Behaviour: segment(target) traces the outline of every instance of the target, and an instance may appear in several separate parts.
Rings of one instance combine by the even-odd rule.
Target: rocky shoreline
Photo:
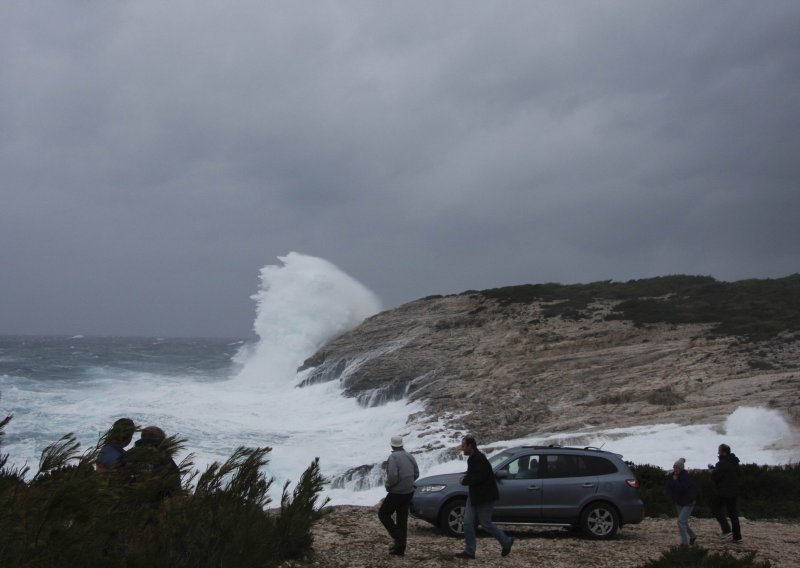
[[[631,321],[608,319],[617,303],[598,300],[586,308],[584,319],[544,318],[548,304],[540,302],[509,305],[475,294],[422,299],[369,318],[361,326],[334,339],[303,365],[311,370],[304,384],[338,380],[345,394],[367,407],[403,398],[424,403],[425,410],[409,418],[425,442],[425,434],[452,432],[455,440],[466,431],[477,434],[484,443],[554,432],[573,432],[601,426],[624,427],[663,423],[719,423],[740,406],[766,407],[780,411],[796,425],[800,425],[800,342],[792,333],[756,343],[729,336],[711,335],[712,324],[635,324]]]
[[[583,566],[595,568],[634,568],[659,557],[662,553],[679,542],[675,519],[646,518],[641,524],[625,526],[616,539],[609,541],[592,541],[563,529],[543,527],[504,527],[516,540],[510,556],[501,558],[498,542],[484,534],[478,541],[477,557],[474,561],[457,559],[452,556],[463,548],[463,541],[447,537],[428,523],[414,519],[409,520],[409,543],[405,557],[390,556],[387,552],[391,541],[378,521],[376,507],[339,506],[326,508],[326,514],[314,526],[313,556],[295,566],[330,568],[367,568],[412,566],[416,568],[447,566],[501,566],[509,568],[528,568],[533,565],[555,568],[570,568]],[[757,561],[769,560],[775,568],[798,566],[797,552],[800,548],[800,523],[790,522],[742,520],[743,546],[718,540],[719,527],[713,519],[692,519],[692,527],[698,535],[698,544],[712,551],[726,551],[738,556],[755,551]]]

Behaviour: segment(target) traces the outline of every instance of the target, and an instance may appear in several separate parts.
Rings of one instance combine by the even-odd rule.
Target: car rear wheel
[[[586,536],[593,539],[609,539],[615,536],[619,527],[619,518],[617,513],[613,507],[607,503],[594,503],[586,508],[581,515],[581,528]]]
[[[443,508],[440,515],[440,529],[449,536],[456,537],[463,537],[464,531],[463,526],[466,500],[457,499],[447,503]]]

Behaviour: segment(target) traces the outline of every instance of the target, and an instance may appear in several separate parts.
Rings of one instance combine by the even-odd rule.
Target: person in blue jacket
[[[689,525],[689,520],[695,504],[696,496],[696,492],[694,482],[692,478],[685,468],[685,458],[680,458],[673,465],[673,471],[668,476],[666,487],[667,492],[674,503],[675,503],[678,515],[678,523],[681,545],[694,545],[697,537]]]
[[[96,466],[98,470],[107,470],[118,464],[121,457],[125,452],[125,447],[130,444],[136,428],[134,422],[129,418],[121,418],[116,420],[105,437],[105,442],[101,448],[96,460]]]

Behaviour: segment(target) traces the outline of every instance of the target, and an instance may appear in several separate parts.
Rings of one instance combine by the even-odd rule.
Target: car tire
[[[619,527],[619,518],[618,514],[612,505],[604,502],[600,502],[592,504],[585,508],[581,515],[581,528],[585,536],[592,539],[599,540],[612,539],[616,534]]]
[[[442,509],[440,515],[440,529],[449,536],[454,537],[463,537],[464,533],[463,525],[466,501],[462,499],[455,499],[447,503]]]

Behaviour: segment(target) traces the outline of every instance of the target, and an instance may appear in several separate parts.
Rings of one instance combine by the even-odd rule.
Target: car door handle
[[[594,484],[592,483],[584,483],[581,487],[588,488],[594,487]]]
[[[528,486],[527,490],[538,490],[540,489],[539,486],[535,485]]]

